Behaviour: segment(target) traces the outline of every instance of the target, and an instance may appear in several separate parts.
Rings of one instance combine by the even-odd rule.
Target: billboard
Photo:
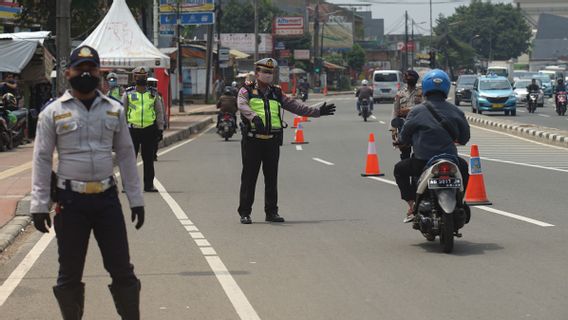
[[[237,50],[249,54],[254,54],[255,48],[254,33],[221,33],[221,45],[224,47]],[[259,34],[260,41],[259,46],[259,53],[263,54],[268,53],[272,53],[273,43],[272,34]]]
[[[302,36],[304,33],[304,17],[275,17],[274,20],[274,34],[277,36]]]
[[[180,12],[198,12],[213,11],[215,4],[214,0],[180,0]],[[160,8],[159,6],[160,13],[173,13],[177,12],[177,0],[160,0]]]
[[[352,48],[353,44],[353,31],[351,22],[328,22],[320,24],[320,33],[323,29],[323,49],[348,50]],[[310,23],[310,31],[313,35],[314,29],[313,23]]]

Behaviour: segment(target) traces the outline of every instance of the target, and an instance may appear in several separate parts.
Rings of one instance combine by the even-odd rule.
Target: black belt
[[[274,134],[267,134],[269,135],[264,134],[260,134],[251,132],[247,132],[247,136],[253,138],[264,140],[268,140],[273,138],[277,136]]]

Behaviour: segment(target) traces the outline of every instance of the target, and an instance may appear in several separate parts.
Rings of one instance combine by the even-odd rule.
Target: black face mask
[[[89,72],[85,72],[68,80],[70,84],[73,89],[81,93],[86,94],[91,92],[96,89],[100,81],[100,78],[92,76]]]
[[[136,85],[145,86],[147,86],[147,79],[136,79]]]

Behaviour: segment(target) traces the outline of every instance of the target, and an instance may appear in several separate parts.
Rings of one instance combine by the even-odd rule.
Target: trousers
[[[411,182],[411,177],[416,177],[421,175],[428,161],[411,157],[400,161],[395,165],[394,172],[395,179],[400,191],[401,199],[407,201],[416,199],[416,192],[417,186]],[[469,179],[468,166],[467,161],[458,157],[458,167],[462,176],[465,190]]]
[[[261,165],[264,177],[265,189],[265,214],[270,215],[278,213],[278,193],[277,189],[278,171],[278,167],[280,151],[280,140],[278,136],[265,140],[244,136],[241,142],[242,160],[243,167],[241,177],[240,195],[238,211],[240,216],[247,216],[251,214],[255,196],[256,183]]]
[[[154,163],[155,150],[156,146],[156,141],[158,137],[157,125],[153,125],[145,128],[129,128],[136,156],[137,156],[140,149],[143,162],[144,179],[144,187],[145,189],[153,187],[153,181],[155,176]]]
[[[105,269],[109,272],[113,284],[120,286],[127,286],[135,284],[138,280],[134,273],[134,267],[130,262],[129,250],[125,222],[116,187],[113,187],[102,193],[98,194],[82,194],[67,190],[58,189],[58,209],[54,219],[54,226],[58,245],[59,265],[59,271],[57,281],[57,287],[68,288],[80,286],[81,284],[90,235],[93,232],[101,252]]]

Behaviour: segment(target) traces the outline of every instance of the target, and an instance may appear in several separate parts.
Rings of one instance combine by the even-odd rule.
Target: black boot
[[[285,219],[282,217],[277,213],[273,213],[271,214],[266,214],[266,216],[265,221],[272,222],[285,222]]]
[[[118,313],[121,316],[122,320],[140,320],[140,314],[139,307],[141,284],[139,280],[135,284],[128,286],[119,286],[112,284],[108,286],[110,290]]]
[[[53,287],[53,291],[55,296],[57,300],[64,320],[79,320],[82,318],[84,309],[84,285],[82,282],[79,286],[75,287],[68,288],[56,287],[58,286]]]

